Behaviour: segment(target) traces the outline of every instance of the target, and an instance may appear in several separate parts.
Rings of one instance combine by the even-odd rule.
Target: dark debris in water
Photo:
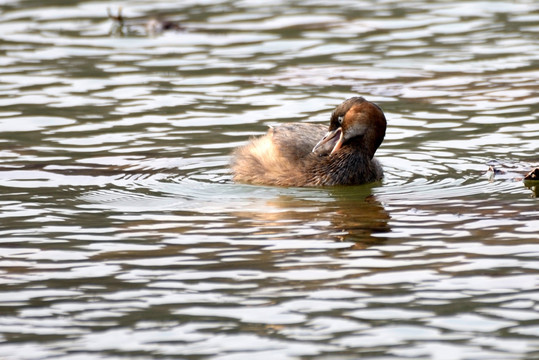
[[[539,191],[539,167],[536,167],[526,174],[524,178],[524,183],[526,187],[530,189],[533,193],[535,198],[536,196],[537,198]]]
[[[531,180],[539,180],[539,165],[534,163],[518,162],[502,162],[493,160],[486,163],[489,167],[486,173],[490,181],[497,179],[516,181]]]
[[[539,167],[536,167],[526,174],[524,178],[525,181],[539,181]]]
[[[512,181],[522,181],[526,187],[532,191],[534,197],[538,197],[539,172],[539,168],[536,164],[522,163],[502,163],[495,161],[488,162],[489,167],[486,173],[486,175],[491,182],[497,179]]]
[[[183,26],[179,22],[166,20],[159,17],[152,17],[148,19],[139,19],[127,20],[122,13],[122,7],[119,7],[116,15],[111,12],[110,8],[107,8],[107,13],[110,20],[112,20],[112,26],[110,31],[111,35],[118,35],[123,36],[135,33],[144,33],[150,36],[155,36],[167,31],[178,31],[185,30]]]

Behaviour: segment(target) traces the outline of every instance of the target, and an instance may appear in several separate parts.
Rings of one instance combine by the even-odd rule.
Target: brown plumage
[[[386,120],[381,108],[361,97],[352,97],[341,104],[332,112],[329,129],[323,125],[303,123],[290,123],[271,128],[266,135],[253,139],[250,143],[236,149],[233,155],[232,166],[234,180],[238,182],[257,184],[285,186],[321,186],[362,184],[379,180],[383,177],[383,170],[373,155],[382,142],[386,132]]]

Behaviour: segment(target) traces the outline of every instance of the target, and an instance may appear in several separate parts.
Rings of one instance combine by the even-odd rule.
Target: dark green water
[[[383,1],[199,1],[20,1],[0,3],[0,359],[471,359],[530,359],[539,357],[539,210],[536,189],[515,178],[539,163],[539,4],[535,1]],[[274,124],[295,121],[327,123],[334,106],[357,94],[381,105],[388,119],[388,134],[377,154],[387,173],[382,183],[356,187],[301,189],[232,184],[228,166],[231,150]],[[155,15],[183,23],[184,30],[150,35],[141,24]],[[115,13],[121,5],[126,22],[123,34],[112,34],[107,6]],[[491,163],[509,173],[489,179],[486,173]]]

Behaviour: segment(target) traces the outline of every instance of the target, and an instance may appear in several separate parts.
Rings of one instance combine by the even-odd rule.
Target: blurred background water
[[[246,0],[165,1],[7,0],[0,5],[0,359],[526,359],[539,358],[539,211],[535,187],[518,179],[539,162],[539,3],[533,0],[499,1],[347,1],[311,0],[261,2]],[[266,131],[268,125],[294,121],[327,123],[332,109],[346,98],[359,95],[382,106],[388,119],[388,134],[377,155],[387,172],[383,182],[355,187],[300,189],[233,184],[228,168],[231,149]],[[162,32],[143,26],[152,17],[182,24],[181,28]],[[119,28],[106,14],[117,15],[121,6],[125,24]],[[491,164],[507,173],[487,176]]]

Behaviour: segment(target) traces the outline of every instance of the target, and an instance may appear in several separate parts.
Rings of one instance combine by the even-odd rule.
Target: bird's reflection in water
[[[287,240],[330,239],[340,242],[353,242],[352,248],[362,249],[385,240],[383,234],[390,231],[388,223],[389,215],[380,202],[371,193],[371,188],[376,185],[350,186],[316,189],[302,189],[295,193],[278,196],[265,202],[262,207],[264,211],[251,209],[234,214],[258,229],[253,235],[274,240],[279,239]]]

